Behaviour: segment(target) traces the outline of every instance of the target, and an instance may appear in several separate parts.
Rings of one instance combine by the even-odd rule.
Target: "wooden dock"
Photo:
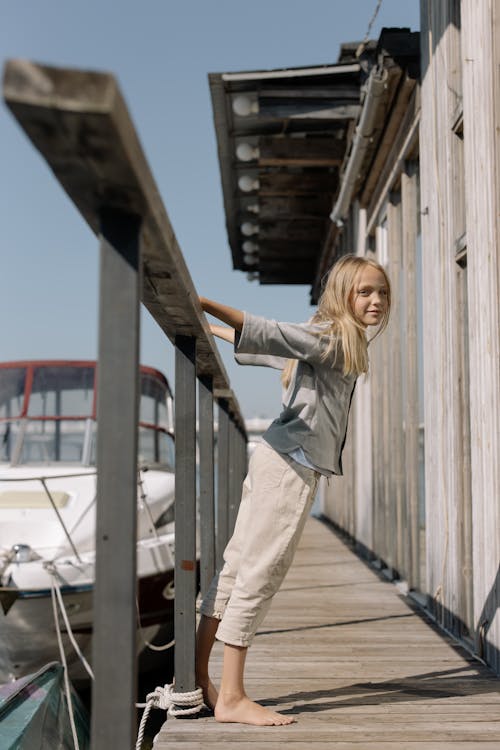
[[[279,750],[291,742],[292,750],[444,750],[500,750],[500,681],[494,674],[431,624],[397,589],[360,558],[331,529],[315,519],[309,519],[294,564],[249,652],[247,663],[247,689],[252,698],[297,718],[297,723],[284,727],[255,727],[238,724],[218,724],[212,716],[194,719],[168,719],[155,739],[154,750],[256,749]],[[213,659],[213,677],[218,681],[221,667],[222,645],[216,644]]]

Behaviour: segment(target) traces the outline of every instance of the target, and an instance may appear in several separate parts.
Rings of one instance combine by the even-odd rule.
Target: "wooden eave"
[[[398,102],[393,118],[389,122],[373,165],[373,174],[377,178],[367,179],[360,195],[360,203],[367,208],[368,221],[370,225],[375,221],[385,194],[388,189],[397,189],[397,185],[394,181],[394,176],[401,168],[404,161],[418,159],[418,127],[420,115],[420,89],[415,80],[406,78],[401,89],[401,98],[404,103],[404,107]]]
[[[260,283],[311,283],[328,226],[328,216],[338,189],[340,168],[343,161],[350,131],[360,112],[360,87],[366,76],[366,66],[354,59],[338,64],[304,68],[234,73],[214,73],[209,75],[228,237],[235,269],[257,273]],[[244,95],[250,96],[259,109],[245,116],[238,116],[233,110],[233,98]],[[248,144],[259,153],[249,161],[239,160],[235,151],[241,143]],[[258,246],[258,262],[247,263],[242,244],[247,240]],[[243,175],[259,182],[253,190],[245,193],[237,184]],[[259,228],[255,235],[245,236],[240,229],[246,222]]]
[[[368,207],[377,191],[377,186],[381,178],[392,166],[394,152],[410,127],[415,114],[418,89],[419,67],[419,33],[404,29],[384,29],[381,33],[377,48],[379,64],[383,65],[388,74],[388,93],[385,110],[380,115],[373,141],[373,147],[368,151],[360,172],[360,179],[355,193],[362,207]]]
[[[387,188],[386,181],[393,167],[402,143],[415,117],[416,111],[418,86],[416,81],[408,77],[403,71],[399,70],[389,76],[390,88],[385,115],[381,117],[374,132],[373,146],[368,150],[359,173],[359,179],[351,200],[359,200],[360,206],[368,209],[368,215],[372,216],[381,194]],[[321,280],[330,266],[336,261],[336,245],[341,231],[326,232],[325,240],[314,278],[311,299],[316,302],[320,294]]]
[[[387,182],[394,170],[404,144],[408,141],[405,158],[414,156],[417,148],[418,130],[415,126],[418,120],[420,106],[418,81],[419,67],[419,51],[418,32],[411,32],[407,29],[383,29],[377,48],[379,65],[382,64],[387,72],[387,94],[384,107],[380,112],[374,129],[372,143],[366,152],[359,173],[359,177],[351,201],[357,199],[362,207],[367,208],[368,218],[373,215],[380,203],[381,196],[388,188]],[[339,240],[342,230],[337,227],[330,227],[325,236],[325,241],[319,258],[311,292],[311,301],[316,304],[321,290],[321,281],[328,269],[337,260]]]

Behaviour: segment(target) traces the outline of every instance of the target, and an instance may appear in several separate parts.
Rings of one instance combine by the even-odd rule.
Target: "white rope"
[[[151,650],[156,652],[160,652],[165,651],[171,648],[175,645],[175,639],[173,639],[169,642],[163,645],[158,646],[151,643],[145,639],[141,635],[141,639],[144,645]]]
[[[145,729],[146,724],[151,708],[153,707],[151,702],[145,704],[145,709],[142,716],[139,728],[138,733],[135,749],[137,750],[141,750],[142,746]]]
[[[84,667],[92,680],[94,680],[94,674],[89,664],[81,651],[72,631],[67,614],[60,587],[59,582],[57,579],[57,571],[54,563],[46,563],[44,566],[50,575],[61,612],[69,638],[74,648]]]
[[[173,684],[168,684],[162,687],[158,687],[151,693],[146,696],[146,704],[140,724],[136,744],[136,750],[141,750],[146,723],[152,707],[166,710],[169,716],[188,716],[198,714],[204,706],[203,693],[201,688],[197,688],[193,691],[189,692],[175,693]]]
[[[137,595],[136,597],[136,604],[137,624],[138,632],[140,639],[144,646],[155,652],[160,652],[165,651],[169,649],[175,645],[175,638],[165,644],[159,645],[155,645],[145,639],[142,633],[140,614],[139,604]],[[171,590],[168,595],[164,596],[167,599],[173,599],[174,597],[173,590]],[[137,707],[144,707],[145,704],[138,705],[137,703]]]
[[[73,740],[75,750],[79,750],[79,746],[78,737],[75,724],[73,707],[70,684],[69,682],[67,665],[61,634],[57,609],[57,603],[54,583],[53,582],[53,578],[51,578],[51,596],[54,620],[59,648],[61,660],[63,667],[64,681],[69,717]]]

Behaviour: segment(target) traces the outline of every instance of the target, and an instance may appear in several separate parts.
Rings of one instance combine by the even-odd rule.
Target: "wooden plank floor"
[[[155,739],[154,750],[217,750],[283,749],[289,742],[292,750],[460,750],[500,749],[500,679],[439,632],[407,603],[394,585],[381,579],[373,569],[358,558],[340,538],[318,520],[309,519],[294,563],[247,657],[247,689],[252,698],[297,718],[297,723],[284,727],[254,727],[237,724],[219,724],[211,717],[192,719],[168,719]],[[221,666],[222,644],[215,644],[212,674],[218,682]]]

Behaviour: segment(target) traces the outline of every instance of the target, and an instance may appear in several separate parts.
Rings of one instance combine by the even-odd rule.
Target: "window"
[[[0,418],[4,418],[18,417],[21,415],[24,403],[24,397],[26,378],[26,368],[21,367],[19,368],[10,368],[0,369]]]
[[[91,416],[93,408],[94,384],[94,367],[47,366],[35,367],[32,390],[29,401],[28,416],[33,417]]]
[[[0,422],[0,462],[9,462],[12,460],[14,445],[15,447],[19,431],[19,421],[14,420],[8,421]]]
[[[141,422],[160,427],[164,429],[168,429],[168,419],[166,402],[167,394],[167,390],[165,384],[156,377],[147,373],[141,373],[140,420]]]
[[[69,463],[82,463],[83,453],[87,420],[48,420],[27,421],[20,459],[20,463],[47,463],[57,461]]]
[[[175,463],[175,450],[173,438],[170,434],[164,431],[142,426],[139,429],[139,440],[138,459],[140,464],[158,464],[173,471]]]

